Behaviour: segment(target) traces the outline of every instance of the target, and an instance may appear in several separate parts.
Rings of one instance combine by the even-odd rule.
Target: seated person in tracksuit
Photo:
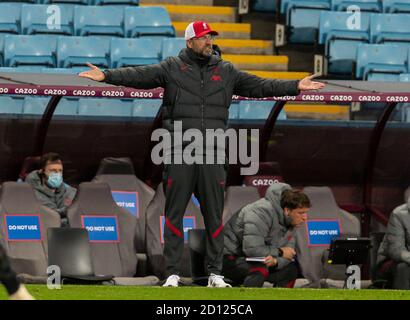
[[[410,289],[410,198],[409,196],[407,203],[397,207],[393,211],[390,216],[386,232],[378,251],[375,274],[375,280],[383,280],[384,286],[389,288],[406,290]]]
[[[275,287],[292,287],[298,273],[295,261],[295,239],[293,235],[293,229],[307,220],[307,213],[311,205],[308,197],[300,191],[292,189],[289,185],[282,183],[275,183],[268,188],[264,197],[244,207],[230,219],[224,227],[224,247],[223,274],[238,285],[242,284],[247,287],[262,287],[265,281],[271,282]],[[245,260],[252,257],[263,257],[264,262],[250,262]]]
[[[56,153],[46,153],[41,157],[40,166],[40,170],[36,170],[32,172],[26,177],[25,182],[29,183],[33,188],[37,199],[45,206],[59,213],[62,220],[62,225],[67,225],[67,209],[71,204],[76,193],[76,189],[68,185],[63,182],[63,165],[61,157]]]

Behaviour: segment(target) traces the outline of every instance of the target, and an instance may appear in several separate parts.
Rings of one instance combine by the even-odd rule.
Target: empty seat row
[[[163,7],[144,7],[128,6],[124,7],[114,6],[82,6],[65,4],[47,5],[35,5],[29,4],[17,5],[13,3],[0,3],[0,32],[4,33],[25,34],[55,34],[85,36],[94,35],[99,35],[132,38],[146,36],[175,36],[175,30],[172,24],[167,10]]]
[[[356,71],[356,78],[366,80],[383,80],[398,81],[401,74],[410,72],[410,61],[409,57],[410,53],[410,44],[406,47],[389,44],[361,44],[358,45],[356,60],[357,60]]]
[[[281,14],[288,13],[293,8],[301,8],[322,9],[336,11],[342,11],[355,10],[360,7],[360,11],[393,13],[402,12],[410,12],[410,0],[382,0],[384,1],[376,0],[281,0],[280,10]]]
[[[161,99],[114,99],[100,98],[96,99],[92,98],[62,98],[55,111],[55,115],[77,116],[112,117],[155,117],[162,103]],[[42,115],[45,111],[47,104],[51,98],[47,97],[35,97],[13,96],[0,96],[0,114]],[[264,120],[269,116],[270,111],[276,102],[270,101],[244,101],[236,102],[231,104],[229,118],[232,119],[241,119]],[[286,120],[286,115],[283,109],[279,116],[279,120]]]
[[[407,46],[410,42],[410,14],[368,14],[364,13],[352,15],[351,13],[341,12],[321,12],[320,16],[319,31],[319,43],[325,46],[325,53],[328,63],[328,70],[330,73],[345,74],[350,74],[355,60],[359,43],[383,43]]]
[[[63,4],[70,3],[68,4],[89,5],[139,5],[139,0],[14,0],[16,1],[8,0],[1,0],[0,3],[4,2],[11,3],[18,5],[20,3],[43,4]]]
[[[76,37],[64,36],[42,35],[31,36],[23,35],[7,35],[5,36],[0,36],[0,53],[4,51],[4,57],[0,57],[0,66],[12,67],[36,66],[40,69],[42,67],[52,68],[56,67],[63,68],[84,67],[88,61],[102,68],[114,68],[127,66],[144,65],[158,63],[161,59],[164,52],[164,57],[168,56],[171,50],[174,55],[178,54],[182,44],[182,41],[176,41],[177,46],[173,40],[169,41],[162,38],[142,38],[128,39],[97,37]]]

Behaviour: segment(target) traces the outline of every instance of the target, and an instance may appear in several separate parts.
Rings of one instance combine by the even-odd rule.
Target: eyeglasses
[[[206,41],[210,40],[211,41],[215,40],[216,36],[211,34],[207,34],[201,37],[193,38],[193,39],[201,41]]]

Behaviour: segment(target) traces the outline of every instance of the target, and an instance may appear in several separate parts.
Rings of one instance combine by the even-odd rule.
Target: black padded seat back
[[[328,265],[327,260],[329,244],[316,244],[308,242],[314,237],[309,237],[307,223],[331,223],[338,228],[340,232],[340,236],[360,236],[360,221],[354,216],[340,209],[337,204],[330,187],[305,187],[304,191],[311,201],[311,207],[308,216],[308,222],[304,223],[295,230],[297,259],[300,265],[303,276],[310,281],[314,282],[324,278],[329,278],[337,280],[345,279],[345,266],[339,265]]]
[[[259,193],[257,188],[253,186],[231,186],[227,188],[225,197],[223,215],[223,224],[225,225],[233,215],[246,205],[254,202],[260,199]]]
[[[136,219],[126,210],[118,206],[112,197],[109,185],[105,183],[100,183],[88,182],[86,183],[81,183],[78,189],[77,195],[69,209],[67,214],[69,221],[71,227],[80,228],[85,227],[85,219],[90,219],[97,217],[107,218],[117,223],[117,236],[116,241],[108,240],[90,240],[91,249],[91,253],[94,269],[96,275],[107,275],[111,274],[117,277],[131,277],[135,275],[136,271],[137,261],[135,245],[135,238],[137,230],[136,225]]]
[[[47,273],[47,230],[52,227],[60,227],[61,223],[60,215],[56,212],[40,204],[35,197],[32,187],[28,183],[4,182],[0,191],[0,241],[5,248],[10,259],[12,266],[17,273],[23,273],[35,276],[45,276]],[[21,230],[26,229],[22,232],[16,232],[17,228]]]

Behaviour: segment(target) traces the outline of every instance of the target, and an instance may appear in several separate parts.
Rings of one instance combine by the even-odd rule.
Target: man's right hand
[[[87,63],[87,66],[89,66],[91,70],[85,71],[78,74],[78,76],[91,79],[95,81],[102,81],[105,79],[105,75],[104,74],[99,68],[95,66],[90,63]]]
[[[282,257],[286,259],[291,261],[293,260],[296,253],[294,249],[290,247],[283,247],[279,249],[281,249],[283,253]]]

